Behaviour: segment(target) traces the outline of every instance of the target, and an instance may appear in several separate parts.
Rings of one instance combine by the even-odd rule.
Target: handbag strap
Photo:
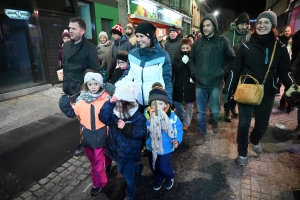
[[[274,46],[271,58],[268,68],[268,69],[264,77],[264,79],[262,83],[263,86],[265,82],[267,77],[270,70],[271,65],[273,61],[274,56],[276,49],[277,44],[277,40],[276,39]]]

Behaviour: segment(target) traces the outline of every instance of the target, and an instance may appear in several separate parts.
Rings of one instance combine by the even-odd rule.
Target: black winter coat
[[[109,126],[109,133],[107,142],[106,147],[106,154],[114,160],[119,163],[125,164],[130,163],[134,163],[140,161],[141,155],[141,151],[144,144],[144,138],[146,137],[147,131],[146,122],[146,118],[138,110],[134,113],[132,117],[127,120],[124,120],[126,123],[123,129],[118,129],[117,123],[119,119],[113,112],[114,106],[115,108],[115,103],[111,103],[110,101],[106,101],[100,111],[99,118],[103,123]]]
[[[171,65],[176,64],[175,62],[175,58],[178,54],[180,51],[180,43],[182,39],[181,39],[179,35],[174,40],[168,39],[165,45],[165,49],[168,53],[170,57]]]
[[[185,64],[183,63],[182,58],[184,54],[185,53],[181,52],[175,57],[175,61],[172,66],[172,70],[174,78],[173,95],[173,100],[181,103],[186,102],[184,103],[189,103],[195,101],[195,84],[191,83],[190,82],[191,75],[191,71],[189,67],[189,63]]]
[[[234,62],[233,67],[227,78],[224,90],[224,93],[231,93],[240,76],[248,74],[252,76],[257,79],[260,84],[262,84],[265,75],[270,61],[273,49],[275,42],[275,37],[274,41],[265,47],[259,46],[258,39],[254,36],[252,36],[249,42],[244,43],[238,51]],[[268,95],[277,93],[277,78],[279,78],[286,88],[289,88],[294,81],[291,74],[290,60],[288,52],[286,46],[278,40],[278,41],[273,61],[264,86],[264,94]],[[254,83],[251,79],[247,78],[245,83]]]
[[[299,30],[293,35],[292,40],[293,40],[292,43],[292,55],[291,64],[293,64],[293,63],[296,59],[297,57],[300,52],[300,32]]]
[[[292,65],[291,67],[293,76],[294,76],[295,80],[298,85],[300,85],[300,53],[299,53],[295,61]]]
[[[73,95],[79,92],[81,86],[84,82],[84,71],[91,68],[99,72],[100,68],[97,51],[95,46],[86,40],[84,36],[83,36],[81,41],[77,44],[75,46],[72,40],[65,43],[63,49],[63,63],[62,61],[64,76],[63,89],[64,93],[69,95]]]

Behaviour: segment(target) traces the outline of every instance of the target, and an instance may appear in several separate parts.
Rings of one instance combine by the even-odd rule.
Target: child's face
[[[93,80],[87,82],[87,86],[90,92],[93,94],[97,93],[100,89],[100,85],[97,81]]]
[[[181,46],[181,50],[184,52],[191,51],[191,49],[190,45],[186,44],[184,44]]]
[[[120,68],[122,69],[126,69],[127,67],[127,62],[126,62],[122,60],[117,60],[117,62]]]
[[[164,101],[156,100],[154,101],[152,101],[151,104],[151,108],[154,109],[155,109],[155,101],[157,104],[157,109],[159,109],[164,110],[166,107],[167,106],[165,102]]]
[[[64,43],[70,40],[70,38],[68,37],[64,37],[63,40]]]

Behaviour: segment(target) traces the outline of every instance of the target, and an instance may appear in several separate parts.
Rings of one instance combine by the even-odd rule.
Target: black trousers
[[[253,131],[250,134],[250,142],[255,145],[257,145],[264,134],[267,130],[269,123],[270,116],[272,111],[275,95],[264,95],[261,104],[256,106],[243,104],[238,103],[239,116],[238,131],[237,139],[238,149],[238,155],[241,156],[247,156],[248,142],[249,134],[249,130],[251,122],[253,112],[254,112],[255,118],[255,123]]]

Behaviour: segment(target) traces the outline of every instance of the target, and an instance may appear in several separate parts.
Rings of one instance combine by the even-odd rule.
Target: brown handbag
[[[234,100],[239,103],[253,105],[260,105],[261,102],[264,95],[264,84],[268,75],[274,56],[277,44],[277,40],[274,45],[274,46],[270,62],[262,84],[259,84],[259,83],[255,78],[250,75],[244,75],[240,76],[237,88],[234,95]],[[246,84],[242,83],[242,78],[247,79],[245,78],[250,78],[254,80],[255,84]]]

